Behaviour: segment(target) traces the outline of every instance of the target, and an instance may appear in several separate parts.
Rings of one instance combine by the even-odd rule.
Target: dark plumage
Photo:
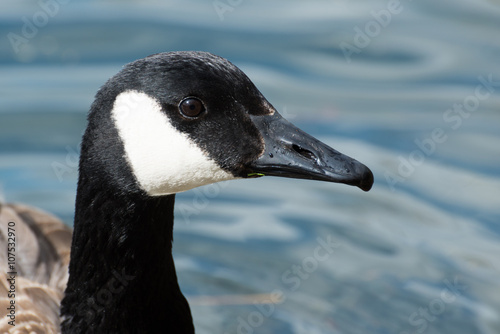
[[[100,89],[88,115],[88,126],[82,142],[68,284],[61,303],[62,333],[194,333],[189,305],[179,289],[172,255],[172,236],[175,193],[204,184],[235,178],[247,178],[269,175],[347,183],[369,191],[374,177],[364,165],[332,149],[285,121],[242,71],[223,58],[203,52],[174,52],[153,55],[127,65]],[[46,279],[38,282],[52,288],[46,281],[50,275],[66,265],[67,251],[57,251],[53,239],[40,242],[41,259],[47,258],[57,264],[47,265]],[[64,276],[53,285],[55,300],[61,297],[61,289],[65,284]],[[39,240],[46,238],[29,218],[27,224]],[[52,313],[51,329],[57,328],[59,319]],[[183,109],[182,104],[187,98],[194,109]],[[26,277],[37,280],[38,276],[33,269]],[[133,99],[123,104],[116,101],[126,98]],[[176,179],[180,171],[184,173],[181,179]],[[153,116],[161,122],[149,120]],[[160,184],[151,186],[151,180]],[[182,151],[175,145],[182,145]]]

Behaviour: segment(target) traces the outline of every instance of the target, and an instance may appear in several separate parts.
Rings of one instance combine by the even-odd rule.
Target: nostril
[[[317,161],[318,159],[314,153],[295,144],[292,145],[293,150],[294,150],[301,155],[310,160],[314,160]]]

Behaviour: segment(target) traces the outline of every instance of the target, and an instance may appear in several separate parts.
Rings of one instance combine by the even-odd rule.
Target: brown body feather
[[[38,209],[23,205],[5,204],[0,204],[0,244],[3,248],[0,252],[0,306],[2,316],[0,320],[0,333],[59,333],[60,318],[59,309],[68,277],[68,268],[72,234],[72,230],[55,217]],[[7,243],[14,240],[9,240],[8,231],[10,221],[15,234],[15,251],[10,253],[15,254],[15,298],[9,298],[10,283],[6,280],[10,277],[8,263]],[[15,301],[15,326],[9,325],[10,318],[5,316],[12,299]]]

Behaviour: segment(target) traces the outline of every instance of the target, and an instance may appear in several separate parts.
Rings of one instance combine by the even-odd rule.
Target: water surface
[[[288,1],[235,1],[219,14],[211,1],[121,1],[71,1],[52,8],[46,20],[17,52],[8,38],[10,32],[22,37],[25,20],[31,21],[44,9],[32,1],[0,3],[0,184],[6,201],[23,202],[52,211],[71,226],[76,186],[78,148],[86,113],[97,89],[126,63],[156,52],[176,50],[207,50],[229,59],[244,70],[273,105],[288,119],[333,147],[367,164],[374,171],[376,182],[369,194],[344,185],[272,178],[221,183],[177,195],[174,251],[181,287],[191,301],[197,333],[500,333],[500,170],[500,38],[500,2],[491,0],[400,1],[398,7],[386,1]],[[252,300],[238,303],[219,296],[275,293],[280,299],[260,298],[274,303],[253,305]],[[205,302],[200,296],[216,296],[216,305]]]

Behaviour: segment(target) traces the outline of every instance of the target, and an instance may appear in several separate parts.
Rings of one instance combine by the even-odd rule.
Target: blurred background
[[[244,70],[266,97],[287,119],[340,151],[368,165],[375,173],[375,185],[369,193],[344,185],[273,178],[220,183],[177,195],[174,253],[181,288],[191,302],[197,333],[398,333],[500,333],[500,0],[458,0],[268,1],[225,0],[217,1],[134,1],[20,0],[0,2],[0,184],[3,201],[27,203],[52,212],[72,226],[80,136],[86,125],[86,114],[98,88],[126,63],[157,52],[180,50],[204,50],[223,56]],[[224,296],[267,294],[273,292],[277,299],[268,295],[244,299]]]

